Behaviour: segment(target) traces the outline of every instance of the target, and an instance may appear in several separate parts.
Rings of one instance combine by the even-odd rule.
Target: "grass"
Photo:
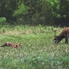
[[[7,25],[2,27],[1,26],[0,33],[0,45],[4,43],[5,42],[9,42],[7,41],[15,43],[21,43],[22,45],[22,47],[20,47],[17,49],[12,48],[10,47],[6,47],[4,48],[0,47],[0,68],[3,69],[68,69],[69,67],[69,48],[68,44],[64,44],[64,39],[58,44],[54,44],[54,40],[53,42],[54,36],[53,29],[56,29],[57,31],[57,36],[60,33],[63,28],[57,27],[57,28],[50,26],[40,26],[42,25],[36,26],[28,26],[24,25],[23,27],[23,25],[19,26],[11,26]]]

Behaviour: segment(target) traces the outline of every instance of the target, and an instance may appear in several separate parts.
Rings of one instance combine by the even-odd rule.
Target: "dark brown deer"
[[[55,36],[54,40],[55,44],[59,43],[64,37],[65,39],[65,43],[69,44],[68,43],[69,33],[69,27],[65,28],[64,28],[60,34],[61,35]]]

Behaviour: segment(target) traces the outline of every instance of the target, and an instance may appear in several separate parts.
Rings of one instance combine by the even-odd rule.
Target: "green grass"
[[[54,40],[53,42],[54,36],[53,29],[56,29],[57,31],[57,36],[60,33],[63,28],[57,27],[57,28],[50,26],[40,26],[42,25],[36,26],[25,26],[27,25],[23,26],[22,25],[20,26],[11,26],[8,25],[1,27],[0,32],[0,45],[4,43],[5,42],[9,42],[7,41],[15,43],[21,43],[22,45],[22,47],[17,48],[17,49],[9,47],[4,47],[6,48],[0,47],[0,68],[3,69],[68,69],[69,67],[69,45],[64,43],[64,39],[58,44],[54,44]]]

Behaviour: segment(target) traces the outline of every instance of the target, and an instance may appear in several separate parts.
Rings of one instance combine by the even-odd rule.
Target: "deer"
[[[18,44],[14,44],[10,42],[6,42],[2,44],[1,47],[6,47],[4,46],[16,48],[22,45],[20,43]]]
[[[58,44],[64,37],[65,39],[65,43],[68,44],[69,32],[69,27],[65,27],[67,28],[64,28],[58,36],[56,36],[56,30],[54,30],[54,38],[55,36],[54,40],[55,44]]]

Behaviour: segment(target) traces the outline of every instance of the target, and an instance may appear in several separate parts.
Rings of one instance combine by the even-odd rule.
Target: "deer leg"
[[[65,43],[68,44],[68,38],[65,38]]]
[[[66,39],[65,42],[66,43],[68,44],[69,32],[67,32],[67,35],[65,39]]]

